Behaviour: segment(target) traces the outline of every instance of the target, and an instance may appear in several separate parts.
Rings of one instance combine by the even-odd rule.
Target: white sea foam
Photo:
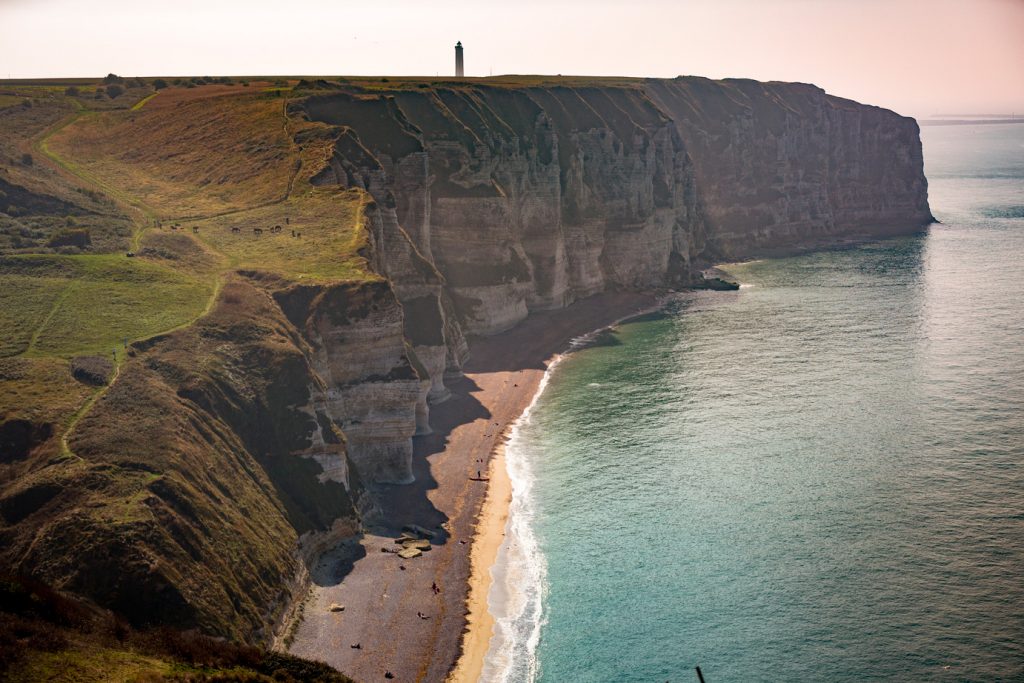
[[[506,683],[535,680],[537,675],[536,651],[543,622],[543,608],[546,589],[546,562],[533,529],[537,509],[531,492],[535,481],[533,455],[529,444],[522,434],[523,427],[529,425],[531,413],[547,385],[552,372],[563,357],[557,355],[550,364],[531,403],[512,426],[505,451],[506,465],[512,485],[512,498],[503,542],[491,571],[492,584],[488,597],[488,608],[495,620],[494,632],[479,680],[485,683]]]
[[[492,582],[488,597],[488,608],[496,623],[479,680],[483,683],[532,683],[538,676],[537,648],[545,621],[544,602],[547,591],[547,563],[534,530],[537,511],[532,491],[535,480],[536,448],[523,431],[531,423],[531,416],[553,373],[565,356],[561,353],[552,359],[530,404],[512,426],[505,450],[505,460],[512,487],[512,497],[504,539],[491,572]],[[568,351],[586,347],[599,334],[615,327],[621,320],[610,325],[572,339]],[[659,304],[639,313],[661,308]]]

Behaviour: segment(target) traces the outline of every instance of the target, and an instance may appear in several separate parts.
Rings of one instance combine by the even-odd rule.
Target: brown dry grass
[[[135,111],[87,114],[54,134],[46,147],[72,168],[99,179],[104,185],[139,199],[161,219],[197,216],[242,209],[284,198],[300,159],[286,128],[285,98],[240,86],[206,86],[198,88],[168,88]]]
[[[368,198],[363,192],[335,187],[309,188],[285,201],[250,210],[184,223],[181,227],[188,232],[196,226],[199,238],[217,252],[226,256],[232,269],[261,270],[301,280],[362,280],[374,278],[361,252],[367,247],[367,234],[363,229],[364,211]],[[282,227],[280,232],[271,232],[276,225]],[[263,230],[262,234],[255,234],[256,227]]]

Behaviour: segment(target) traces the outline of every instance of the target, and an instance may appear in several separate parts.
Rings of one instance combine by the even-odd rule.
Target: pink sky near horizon
[[[466,75],[525,73],[652,76],[694,75],[813,82],[834,94],[921,117],[961,113],[1024,114],[1024,0],[631,0],[523,0],[513,3],[455,0],[377,0],[373,3],[344,0],[220,0],[180,0],[171,4],[125,0],[0,0],[0,78],[96,77],[112,72],[122,75],[452,75],[454,44],[459,39],[466,47]]]

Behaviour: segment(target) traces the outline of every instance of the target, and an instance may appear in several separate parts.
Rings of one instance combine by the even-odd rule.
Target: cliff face
[[[712,81],[698,78],[648,81],[644,91],[672,118],[692,158],[704,206],[709,238],[709,256],[727,259],[743,258],[764,250],[810,246],[843,236],[888,236],[918,229],[933,220],[929,209],[918,125],[914,120],[880,108],[830,96],[816,86],[793,83],[763,83],[746,80]]]
[[[386,222],[402,227],[419,253],[437,267],[464,334],[493,334],[517,324],[532,310],[557,308],[612,287],[639,288],[688,283],[691,263],[704,244],[703,223],[690,162],[675,125],[639,89],[565,88],[528,89],[483,88],[404,91],[385,96],[342,93],[310,97],[301,106],[309,118],[336,126],[340,134],[330,166],[316,181],[360,185],[374,196]],[[404,279],[387,257],[382,264],[403,301]]]
[[[277,292],[274,297],[311,346],[311,367],[325,385],[319,409],[339,426],[347,437],[347,452],[364,480],[369,482],[401,484],[412,482],[412,438],[423,425],[416,418],[425,411],[425,398],[429,385],[425,369],[414,367],[413,352],[407,348],[404,336],[403,311],[386,280],[366,284],[296,285]]]
[[[335,128],[335,155],[314,182],[361,186],[377,199],[380,227],[377,241],[380,271],[390,277],[403,304],[416,310],[415,333],[447,346],[446,369],[457,370],[466,351],[462,335],[493,334],[517,324],[532,310],[557,308],[606,289],[681,286],[700,279],[693,265],[853,236],[887,235],[916,230],[931,221],[916,122],[888,111],[833,97],[810,85],[678,78],[627,82],[601,87],[552,84],[519,87],[452,84],[371,92],[343,85],[295,104],[292,111]],[[443,396],[438,347],[427,353],[432,398]],[[410,268],[409,251],[428,264]],[[440,277],[423,276],[433,266]]]
[[[916,122],[888,111],[833,97],[811,85],[679,78],[580,85],[436,84],[368,90],[355,84],[321,85],[321,92],[292,103],[291,114],[327,125],[334,151],[312,182],[363,188],[376,200],[369,213],[373,269],[389,279],[404,311],[404,332],[426,388],[413,401],[413,382],[389,385],[390,399],[349,377],[336,408],[347,415],[353,456],[368,481],[402,481],[412,432],[427,430],[428,403],[446,399],[445,375],[459,372],[468,352],[467,336],[493,334],[514,326],[534,310],[558,308],[607,289],[686,286],[700,280],[699,268],[714,260],[743,258],[767,250],[813,245],[848,236],[888,235],[916,230],[931,221]],[[373,329],[399,329],[400,320],[374,321]],[[368,404],[377,418],[364,422]],[[401,355],[395,336],[391,358]],[[338,346],[325,336],[325,349]],[[387,374],[382,366],[369,374]]]

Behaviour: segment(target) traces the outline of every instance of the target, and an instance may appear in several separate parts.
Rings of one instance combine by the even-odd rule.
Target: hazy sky
[[[522,73],[659,76],[694,75],[814,82],[832,93],[919,116],[944,113],[1024,113],[1024,0],[520,0],[516,2],[441,0],[183,0],[156,3],[145,0],[0,0],[0,77],[100,76],[112,71],[121,75],[238,75],[257,74],[450,75],[453,71],[453,44],[460,39],[466,47],[466,75]]]

